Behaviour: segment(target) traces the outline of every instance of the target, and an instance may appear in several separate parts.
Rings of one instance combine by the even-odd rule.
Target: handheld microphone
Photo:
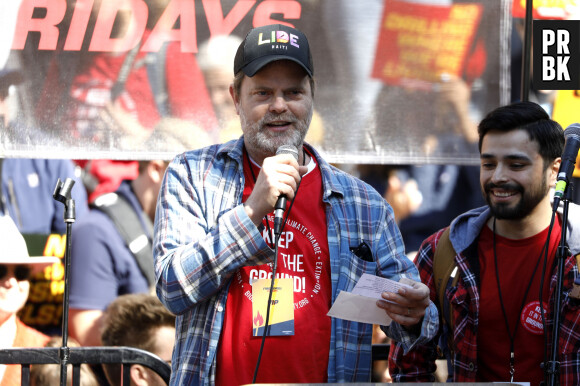
[[[553,210],[556,211],[565,192],[569,181],[572,176],[578,153],[580,146],[580,123],[574,123],[564,130],[565,139],[565,147],[561,159],[562,157],[560,168],[558,173],[554,196]]]
[[[286,206],[287,199],[285,195],[280,195],[275,205],[274,214],[274,231],[275,235],[280,236],[283,221],[284,213]],[[292,145],[282,145],[276,150],[276,155],[283,154],[291,154],[298,162],[298,151],[296,147]]]

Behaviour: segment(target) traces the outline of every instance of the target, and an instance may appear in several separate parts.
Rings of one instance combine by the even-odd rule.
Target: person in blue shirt
[[[69,333],[83,346],[100,346],[100,320],[108,304],[120,295],[130,293],[149,293],[151,286],[150,279],[153,275],[153,260],[151,246],[156,199],[167,162],[162,160],[139,161],[139,174],[136,179],[123,181],[116,192],[104,194],[96,198],[88,214],[75,224],[71,245],[70,295],[69,300],[70,310]],[[120,216],[111,217],[110,212],[121,213]],[[129,240],[124,234],[132,235]],[[134,236],[129,230],[135,230]]]
[[[5,158],[2,163],[2,195],[5,211],[14,221],[22,234],[49,234],[53,233],[66,234],[66,225],[64,221],[64,206],[58,201],[54,200],[52,195],[59,177],[63,182],[68,178],[76,180],[70,195],[75,202],[75,212],[77,220],[81,218],[88,212],[87,195],[80,178],[76,176],[74,163],[67,159],[39,159],[17,158]]]

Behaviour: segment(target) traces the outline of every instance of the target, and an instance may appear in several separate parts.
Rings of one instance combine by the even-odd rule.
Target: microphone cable
[[[266,316],[262,338],[259,352],[256,364],[252,381],[252,384],[255,384],[260,364],[264,346],[265,342],[265,338],[269,333],[270,328],[269,321],[269,317],[271,302],[272,295],[275,282],[275,277],[277,268],[278,256],[278,243],[280,235],[275,236],[275,260],[272,269],[272,275],[268,297],[268,301],[267,305]]]
[[[269,333],[270,328],[269,321],[270,308],[273,289],[275,283],[278,260],[278,245],[279,239],[285,228],[285,225],[292,208],[302,180],[301,178],[298,183],[294,197],[291,201],[288,209],[285,214],[283,222],[279,234],[275,234],[274,245],[275,257],[272,269],[272,275],[268,297],[265,323],[258,356],[252,381],[252,385],[256,383],[257,376],[260,364],[266,337]],[[303,159],[303,166],[305,163],[305,153]],[[267,218],[266,223],[269,227]]]
[[[294,198],[290,204],[290,206],[287,211],[279,234],[275,235],[275,258],[272,269],[272,275],[268,297],[265,323],[259,352],[252,382],[253,384],[256,383],[256,380],[260,364],[266,337],[269,333],[270,328],[269,321],[271,301],[274,286],[275,282],[278,262],[278,245],[279,239],[285,227],[286,222],[294,202]],[[297,193],[300,185],[299,181],[296,192]]]
[[[548,231],[547,239],[544,246],[544,259],[542,267],[539,294],[540,311],[542,324],[544,343],[544,360],[543,364],[547,364],[549,359],[547,329],[547,325],[542,298],[544,282],[547,266],[551,235],[554,225],[555,221],[556,211],[552,211],[551,219]],[[557,264],[557,255],[553,263]],[[554,266],[550,269],[550,273],[553,270]],[[546,370],[544,368],[544,373]]]

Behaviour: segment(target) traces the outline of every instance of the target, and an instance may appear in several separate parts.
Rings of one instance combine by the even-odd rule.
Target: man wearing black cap
[[[394,321],[384,331],[408,348],[431,338],[438,325],[438,316],[412,262],[405,257],[403,245],[391,208],[376,191],[361,181],[329,165],[304,139],[312,118],[314,85],[312,59],[306,37],[298,30],[282,25],[269,25],[253,29],[239,46],[234,63],[234,80],[230,90],[244,134],[240,139],[181,154],[168,166],[159,195],[156,215],[154,249],[158,297],[176,316],[177,337],[172,360],[172,385],[275,383],[370,382],[372,325],[330,317],[326,315],[340,291],[351,291],[363,273],[406,281],[411,285],[395,293],[386,291],[377,303]],[[277,278],[271,298],[269,292],[272,275]]]

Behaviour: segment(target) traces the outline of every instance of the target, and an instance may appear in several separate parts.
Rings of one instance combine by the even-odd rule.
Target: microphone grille
[[[567,138],[571,136],[578,137],[576,138],[580,139],[580,123],[574,123],[567,127],[565,131],[564,132],[565,137]]]
[[[298,151],[296,147],[292,145],[282,145],[277,149],[276,154],[276,155],[283,154],[288,154],[292,155],[295,159],[296,160],[298,160]]]

